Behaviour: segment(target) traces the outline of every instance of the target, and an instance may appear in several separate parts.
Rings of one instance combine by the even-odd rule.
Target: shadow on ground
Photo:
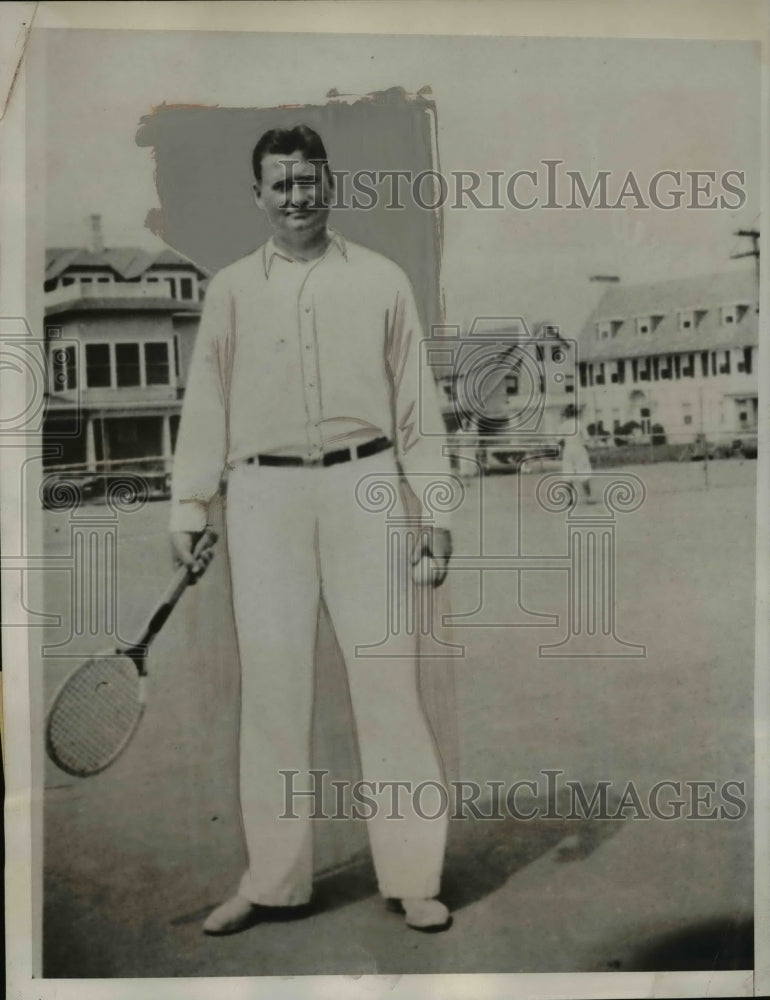
[[[625,944],[616,949],[617,957],[606,962],[605,971],[639,972],[656,971],[668,972],[709,970],[714,971],[728,971],[749,970],[754,968],[753,921],[724,917],[697,924],[677,928],[631,944]]]
[[[507,816],[501,819],[454,819],[450,823],[442,885],[441,898],[452,911],[457,911],[483,898],[503,886],[510,877],[561,844],[554,858],[556,862],[567,863],[588,857],[603,842],[620,831],[623,820],[594,820],[536,819],[526,822]],[[377,892],[376,878],[368,849],[361,849],[343,866],[319,876],[315,885],[313,906],[316,912],[329,910],[358,901]],[[539,812],[546,812],[546,806],[542,804]]]

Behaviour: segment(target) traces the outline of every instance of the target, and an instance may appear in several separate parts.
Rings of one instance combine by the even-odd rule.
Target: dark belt
[[[304,467],[329,466],[350,461],[354,458],[365,458],[382,452],[392,447],[392,443],[387,437],[379,437],[353,448],[345,448],[327,452],[319,459],[308,459],[298,456],[263,454],[252,456],[246,459],[246,464],[258,464],[262,466],[287,466]]]

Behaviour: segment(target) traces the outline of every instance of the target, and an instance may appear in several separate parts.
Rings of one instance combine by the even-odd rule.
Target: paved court
[[[111,770],[89,780],[71,779],[46,763],[44,975],[58,977],[244,975],[321,973],[526,972],[751,967],[752,815],[732,820],[456,820],[452,822],[443,896],[455,911],[454,927],[444,935],[419,936],[386,911],[376,893],[363,830],[318,825],[319,878],[314,911],[301,920],[264,925],[228,939],[207,938],[199,932],[203,916],[235,886],[244,858],[236,796],[236,679],[221,558],[199,585],[189,591],[152,651],[152,698],[139,737]],[[589,786],[606,779],[618,795],[629,780],[644,791],[660,780],[744,781],[750,807],[752,773],[755,462],[711,462],[706,490],[702,464],[658,465],[628,469],[644,481],[647,497],[638,511],[617,517],[616,629],[622,640],[647,646],[644,659],[543,659],[537,647],[558,639],[567,609],[567,574],[553,569],[521,574],[519,609],[514,609],[512,574],[503,573],[480,589],[478,573],[458,572],[453,575],[453,609],[470,617],[482,600],[487,627],[454,629],[467,652],[455,665],[461,778],[478,781],[538,780],[548,768]],[[534,498],[538,475],[468,480],[466,501],[455,523],[457,554],[475,555],[482,536],[486,552],[515,552],[517,516],[527,554],[565,553],[565,515],[543,511]],[[168,575],[167,504],[155,502],[120,519],[118,572],[120,627],[125,636],[135,629]],[[70,535],[67,514],[45,515],[48,551],[66,553]],[[47,607],[67,615],[66,573],[50,573]],[[504,627],[513,610],[560,617],[557,626]],[[49,656],[44,680],[48,696],[72,661]],[[100,636],[85,636],[65,648],[74,654],[99,648]],[[65,627],[47,630],[47,642],[65,641]],[[340,729],[329,736],[344,744],[350,735]]]

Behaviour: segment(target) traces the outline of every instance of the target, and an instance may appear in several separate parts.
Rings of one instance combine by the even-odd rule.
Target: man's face
[[[303,153],[297,151],[290,154],[269,154],[263,157],[261,165],[261,180],[255,184],[256,202],[266,213],[272,229],[277,236],[285,236],[296,242],[298,237],[304,237],[310,240],[326,227],[329,214],[331,187],[322,164],[308,162]]]

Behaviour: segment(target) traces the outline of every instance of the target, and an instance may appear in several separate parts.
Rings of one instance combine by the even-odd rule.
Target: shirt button
[[[311,307],[305,307],[304,311],[305,311],[306,314],[309,314],[311,311]]]

